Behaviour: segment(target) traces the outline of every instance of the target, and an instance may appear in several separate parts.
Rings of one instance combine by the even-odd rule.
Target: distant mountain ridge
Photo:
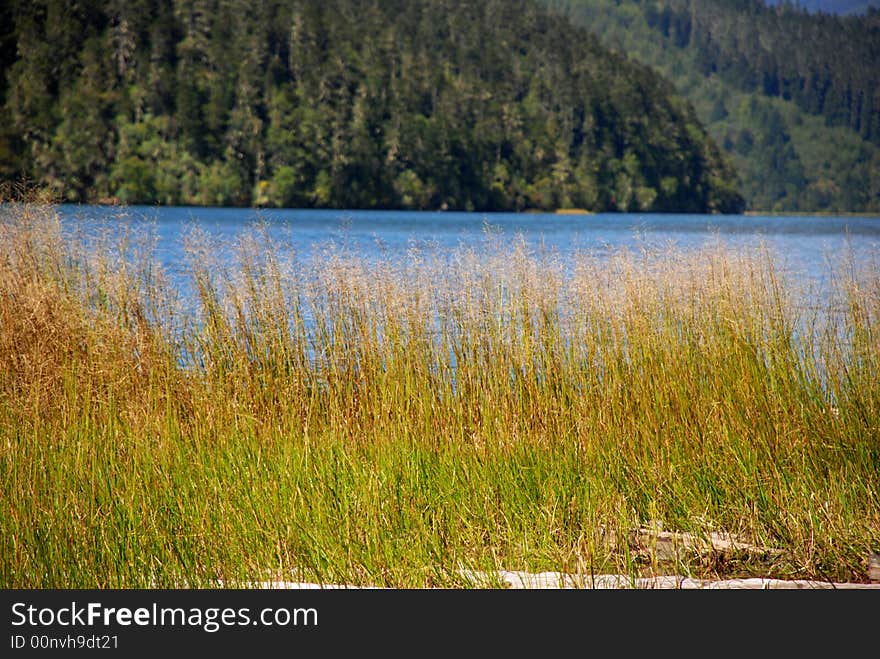
[[[544,0],[547,4],[597,34],[604,44],[650,66],[668,78],[694,106],[699,118],[735,164],[749,209],[769,211],[880,212],[880,11],[861,16],[814,14],[784,6],[770,7],[758,0]]]
[[[880,9],[880,1],[876,0],[765,0],[767,5],[774,6],[788,3],[811,12],[822,12],[830,14],[845,15],[859,15],[867,13],[871,8]]]

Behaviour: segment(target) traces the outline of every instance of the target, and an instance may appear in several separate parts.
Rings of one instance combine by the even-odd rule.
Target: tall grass
[[[750,575],[863,581],[867,554],[880,548],[880,274],[876,264],[839,263],[834,295],[814,315],[767,250],[729,252],[720,241],[702,249],[582,254],[571,264],[519,246],[459,250],[448,256],[414,251],[406,261],[378,264],[330,246],[320,258],[299,260],[257,229],[241,239],[234,262],[211,262],[216,251],[207,236],[194,233],[188,241],[197,311],[185,314],[147,243],[78,240],[65,236],[53,206],[32,203],[3,206],[0,232],[0,582],[5,587],[123,587],[236,584],[277,577],[400,587],[469,586],[463,570],[517,569],[629,574]],[[733,533],[782,554],[680,557],[669,565],[658,564],[634,543],[631,531],[654,522],[671,531]]]

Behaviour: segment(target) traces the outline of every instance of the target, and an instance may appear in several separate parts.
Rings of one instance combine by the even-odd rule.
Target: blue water
[[[61,205],[60,211],[65,228],[86,235],[125,230],[155,235],[157,256],[177,285],[185,286],[187,260],[184,251],[184,237],[197,227],[217,241],[217,249],[231,249],[240,235],[261,224],[284,249],[293,249],[298,258],[311,258],[332,243],[363,258],[381,260],[404,259],[413,248],[442,251],[465,246],[478,250],[489,243],[503,246],[506,242],[523,241],[529,249],[550,251],[563,261],[578,252],[624,248],[637,249],[675,246],[686,250],[720,240],[732,249],[752,248],[760,244],[768,246],[785,273],[808,282],[815,291],[824,288],[830,265],[841,255],[849,251],[855,263],[877,258],[880,253],[880,216],[780,216],[664,214],[614,214],[568,215],[525,213],[496,213],[206,208],[202,207],[116,207]]]

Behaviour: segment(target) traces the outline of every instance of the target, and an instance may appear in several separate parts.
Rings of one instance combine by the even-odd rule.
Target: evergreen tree
[[[0,134],[3,178],[26,175],[73,201],[116,199],[130,203],[496,210],[580,206],[594,210],[737,212],[743,208],[734,171],[687,104],[654,72],[602,47],[593,36],[532,0],[425,0],[418,2],[367,0],[275,0],[251,5],[232,0],[93,0],[73,4],[54,0],[16,1],[5,11],[10,20],[0,39],[3,62],[3,113],[14,130]]]

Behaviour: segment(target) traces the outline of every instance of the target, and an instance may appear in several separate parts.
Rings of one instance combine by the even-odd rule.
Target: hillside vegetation
[[[3,62],[0,173],[6,181],[26,176],[64,200],[175,204],[499,210],[574,207],[596,210],[737,212],[743,208],[733,172],[686,103],[654,72],[604,48],[589,33],[530,0],[389,2],[344,0],[247,3],[236,0],[139,0],[132,2],[14,2],[3,10],[0,46]]]
[[[632,0],[550,0],[546,3],[599,35],[606,45],[648,65],[669,78],[694,106],[700,120],[733,161],[742,181],[741,189],[750,209],[780,211],[880,211],[880,12],[872,11],[865,16],[838,16],[811,13],[788,6],[768,7],[758,0],[720,1],[662,0],[643,2]]]

